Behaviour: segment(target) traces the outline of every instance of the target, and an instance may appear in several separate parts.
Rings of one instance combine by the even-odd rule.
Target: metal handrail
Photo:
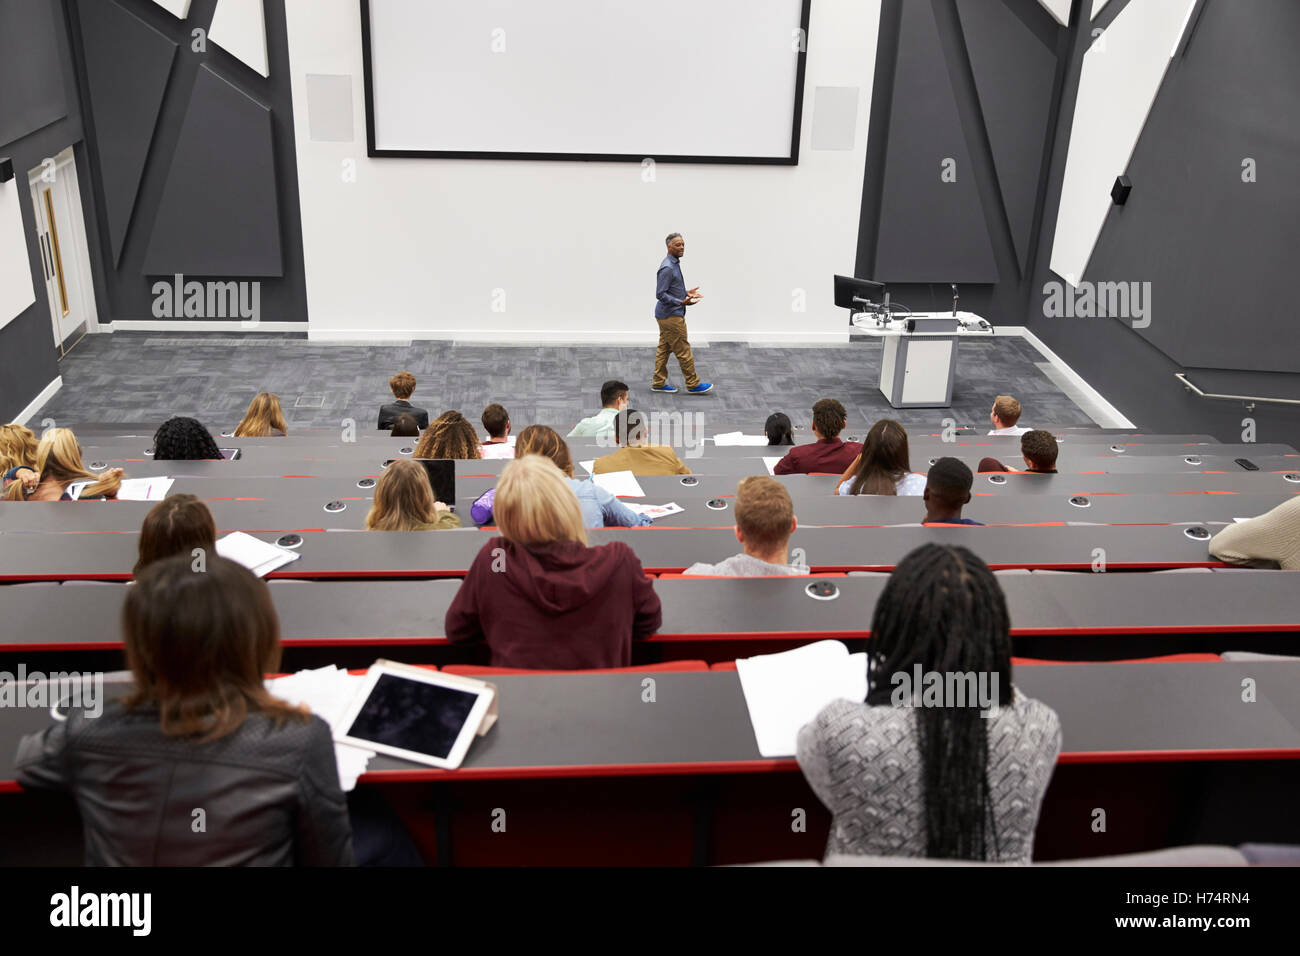
[[[1218,394],[1205,392],[1191,382],[1183,372],[1174,373],[1176,378],[1182,382],[1187,389],[1193,392],[1199,397],[1215,399],[1238,400],[1247,403],[1247,411],[1253,410],[1257,403],[1268,403],[1300,405],[1300,400],[1292,399],[1262,397]]]

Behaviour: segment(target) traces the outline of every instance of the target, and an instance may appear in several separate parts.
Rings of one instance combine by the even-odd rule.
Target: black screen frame
[[[746,165],[798,165],[809,32],[811,0],[801,0],[800,25],[804,42],[798,54],[792,127],[789,156],[783,157],[758,157],[622,154],[612,153],[564,153],[387,149],[376,149],[371,45],[370,0],[359,0],[360,4],[365,119],[368,158],[420,158],[602,162],[643,162],[648,158],[657,162],[703,164]]]

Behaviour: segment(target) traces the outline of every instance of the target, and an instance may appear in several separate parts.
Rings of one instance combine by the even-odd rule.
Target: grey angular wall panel
[[[898,54],[886,148],[884,181],[873,278],[892,283],[995,283],[999,277],[975,180],[970,151],[965,139],[931,3],[909,1],[902,4]],[[949,183],[940,178],[947,158],[955,161],[956,180]]]
[[[1042,172],[1057,61],[1054,52],[1000,0],[958,0],[957,7],[995,166],[998,183],[1022,273],[1026,267],[1040,176]]]
[[[77,6],[85,53],[84,66],[89,94],[89,112],[94,125],[96,153],[104,195],[105,211],[115,266],[119,262],[128,228],[131,222],[142,175],[153,140],[160,108],[178,45],[111,0],[80,0]]]
[[[67,115],[68,107],[61,68],[54,17],[58,15],[55,0],[0,0],[0,144],[12,142]]]
[[[1219,1],[1206,4],[1182,59],[1168,72],[1127,169],[1135,185],[1125,207],[1111,207],[1084,277],[1090,280],[1151,282],[1151,323],[1138,333],[1183,366],[1300,373],[1300,338],[1294,330],[1295,258],[1300,241],[1300,178],[1296,174],[1296,157],[1300,155],[1300,63],[1290,46],[1300,31],[1300,5],[1291,0],[1256,0],[1245,8]],[[1253,182],[1242,181],[1246,159],[1253,161]]]
[[[205,65],[199,69],[150,238],[142,271],[146,275],[283,276],[271,110],[234,87]]]

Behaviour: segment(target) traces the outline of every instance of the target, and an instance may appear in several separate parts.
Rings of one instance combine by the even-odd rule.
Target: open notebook
[[[759,751],[764,758],[794,757],[798,731],[829,703],[840,698],[861,703],[867,695],[866,653],[851,654],[839,641],[823,640],[789,651],[737,660],[737,669]]]

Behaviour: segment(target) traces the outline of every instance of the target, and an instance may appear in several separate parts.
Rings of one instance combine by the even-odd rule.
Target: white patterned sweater
[[[833,815],[826,854],[924,857],[926,853],[923,769],[919,752],[917,716],[913,708],[868,705],[842,699],[831,702],[798,733],[797,760],[813,791]],[[997,838],[997,850],[991,837],[987,840],[989,861],[1030,863],[1036,825],[1042,801],[1061,747],[1060,721],[1056,713],[1044,703],[1016,692],[1012,704],[989,719],[989,780]]]

